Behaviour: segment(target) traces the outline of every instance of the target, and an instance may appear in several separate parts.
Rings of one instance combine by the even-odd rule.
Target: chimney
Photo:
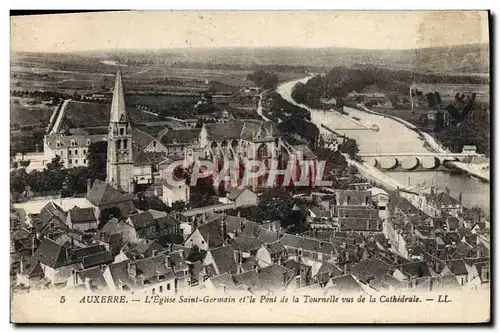
[[[92,186],[92,184],[91,179],[87,179],[87,194],[88,196],[91,190]]]
[[[227,227],[225,219],[223,219],[221,223],[221,231],[223,239],[225,239],[227,234]]]
[[[70,272],[72,273],[73,280],[73,284],[75,287],[78,283],[78,277],[77,273],[75,269],[74,269]]]
[[[129,261],[127,264],[127,267],[128,273],[131,278],[135,278],[136,276],[136,264]]]
[[[92,281],[91,279],[87,277],[86,279],[85,277],[84,283],[87,290],[87,291],[91,291],[91,281]]]
[[[285,286],[286,286],[287,279],[287,275],[285,270],[282,274],[282,285]]]
[[[157,252],[158,251],[154,249],[153,251],[152,249],[152,257],[155,257]]]

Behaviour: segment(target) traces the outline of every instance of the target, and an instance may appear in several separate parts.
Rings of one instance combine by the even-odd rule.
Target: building
[[[177,201],[183,202],[185,203],[189,203],[190,193],[190,188],[187,184],[183,182],[182,184],[178,185],[169,184],[167,181],[164,181],[163,188],[162,197],[162,201],[168,206],[172,207],[173,203]]]
[[[220,197],[219,200],[222,203],[227,204],[234,203],[235,207],[241,207],[256,206],[258,201],[257,194],[256,194],[247,188],[229,188],[226,193],[226,197]]]
[[[84,232],[91,230],[97,230],[99,222],[95,214],[96,211],[92,208],[84,208],[74,207],[68,211],[67,219],[66,222],[69,228],[77,230]]]
[[[112,218],[117,218],[126,217],[132,214],[136,210],[133,204],[133,200],[134,196],[131,194],[125,194],[119,191],[107,183],[96,179],[92,185],[90,185],[90,179],[88,185],[88,191],[86,197],[86,199],[90,206],[94,208],[95,214],[101,222],[105,222]]]
[[[118,67],[115,83],[111,108],[111,112],[108,137],[107,170],[107,176],[106,181],[114,187],[121,191],[131,193],[134,191],[134,182],[133,171],[134,167],[132,143],[132,129],[125,107],[125,102],[122,78],[120,69]]]

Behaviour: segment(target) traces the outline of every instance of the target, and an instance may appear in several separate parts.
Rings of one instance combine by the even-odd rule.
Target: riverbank
[[[424,147],[429,148],[434,152],[439,153],[448,153],[449,151],[442,146],[436,139],[429,134],[419,129],[414,125],[400,118],[390,115],[383,114],[369,109],[365,106],[361,104],[357,104],[363,111],[384,117],[389,118],[402,124],[412,131],[416,132],[419,136],[425,143]]]
[[[358,144],[360,153],[427,153],[431,151],[447,151],[427,133],[420,134],[411,128],[414,125],[399,120],[357,108],[345,108],[351,116],[355,116],[367,124],[379,126],[379,131],[369,131],[365,129],[358,131],[352,130],[348,131],[336,130],[337,129],[352,127],[353,123],[333,112],[322,110],[312,109],[295,101],[291,97],[291,92],[298,81],[304,83],[309,79],[305,78],[287,82],[278,86],[277,91],[283,98],[290,103],[308,110],[311,114],[311,122],[315,124],[322,133],[331,133],[327,128],[333,129],[343,136],[355,139]],[[443,171],[420,171],[405,172],[383,171],[370,167],[359,167],[360,174],[389,189],[402,185],[406,188],[411,185],[434,186],[443,191],[449,189],[453,197],[458,197],[462,192],[464,207],[470,207],[478,206],[485,211],[490,211],[490,188],[488,183],[465,173],[459,174]]]

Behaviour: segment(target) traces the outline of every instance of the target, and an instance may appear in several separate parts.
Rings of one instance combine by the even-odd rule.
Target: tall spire
[[[128,122],[128,119],[125,107],[125,102],[123,85],[121,72],[118,66],[113,94],[112,104],[111,107],[111,111],[110,122]]]

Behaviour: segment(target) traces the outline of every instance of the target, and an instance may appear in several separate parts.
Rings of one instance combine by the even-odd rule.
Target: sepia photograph
[[[15,323],[352,323],[487,323],[491,322],[490,179],[491,130],[490,11],[193,11],[159,11],[118,11],[20,15],[10,16],[10,212],[10,322]]]

